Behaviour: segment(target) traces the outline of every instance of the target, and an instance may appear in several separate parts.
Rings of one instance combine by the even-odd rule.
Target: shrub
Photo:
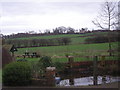
[[[18,86],[29,85],[32,77],[30,64],[26,62],[15,62],[11,63],[5,66],[3,70],[3,74],[2,72],[3,76],[3,85],[8,86]]]
[[[32,68],[33,74],[37,75],[36,78],[39,78],[39,76],[44,76],[45,75],[46,67],[52,66],[53,64],[52,65],[52,61],[51,57],[47,56],[45,56],[41,57],[41,58],[38,62],[32,63]]]
[[[59,72],[64,71],[65,67],[65,64],[60,62],[55,62],[54,65],[56,68],[58,73]]]
[[[62,43],[63,41],[64,45],[68,45],[71,41],[71,39],[66,37],[64,38],[62,38]]]
[[[88,38],[84,41],[87,43],[103,43],[108,42],[108,37],[102,36],[94,36],[96,37]]]
[[[113,76],[115,76],[119,75],[120,77],[120,73],[119,66],[114,64],[115,65],[110,65],[110,71]]]
[[[42,66],[42,63],[38,61],[32,61],[31,64],[32,70],[33,78],[40,78],[44,76],[45,75],[45,71]]]
[[[47,56],[43,56],[39,61],[39,62],[42,66],[45,70],[46,68],[47,67],[52,66],[52,61],[51,57]]]
[[[87,43],[105,43],[109,42],[109,39],[111,43],[112,42],[120,41],[120,39],[119,41],[120,36],[117,34],[110,33],[110,35],[95,35],[94,37],[86,38],[85,41]]]

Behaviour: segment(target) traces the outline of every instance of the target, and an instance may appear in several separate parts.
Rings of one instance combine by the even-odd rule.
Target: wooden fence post
[[[94,56],[93,61],[93,84],[96,85],[97,85],[97,66],[98,56]]]
[[[55,78],[56,68],[54,67],[47,67],[46,70],[46,74],[47,86],[55,86]]]
[[[69,66],[70,72],[70,85],[74,85],[74,81],[72,69],[73,68],[74,58],[73,56],[68,56],[68,60],[70,67]]]

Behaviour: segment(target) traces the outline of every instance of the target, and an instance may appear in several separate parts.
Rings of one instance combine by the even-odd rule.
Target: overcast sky
[[[39,32],[39,30],[44,31],[45,29],[49,29],[51,30],[54,28],[61,26],[70,27],[68,26],[75,28],[75,29],[88,28],[91,30],[93,29],[97,29],[92,22],[96,16],[97,16],[100,9],[100,4],[105,0],[86,0],[82,1],[78,0],[48,0],[50,1],[44,0],[39,0],[39,2],[36,0],[29,0],[19,1],[11,0],[11,2],[8,2],[8,0],[1,0],[0,5],[0,29],[2,34],[6,34],[19,33],[23,32],[30,31],[34,30],[35,32]]]

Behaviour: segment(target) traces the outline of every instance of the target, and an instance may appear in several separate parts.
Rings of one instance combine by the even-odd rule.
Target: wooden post
[[[12,52],[12,61],[15,61],[16,60],[14,56],[14,52]]]
[[[14,57],[14,52],[12,52],[12,57]]]
[[[68,56],[68,61],[70,66],[70,70],[73,66],[74,60],[74,57],[72,56]]]
[[[93,61],[93,81],[94,79],[93,84],[96,85],[97,85],[97,66],[98,56],[94,56]]]
[[[68,56],[68,59],[70,67],[69,66],[70,72],[70,85],[74,85],[74,81],[72,69],[73,68],[74,58],[73,56]]]
[[[56,68],[54,67],[47,67],[46,70],[46,74],[47,86],[55,86],[55,78]]]

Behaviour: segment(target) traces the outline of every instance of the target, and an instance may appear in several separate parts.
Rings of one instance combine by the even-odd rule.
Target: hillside
[[[16,36],[17,37],[7,38],[9,41],[9,39],[12,40],[21,40],[34,39],[51,39],[56,38],[67,37],[71,38],[78,37],[86,37],[95,35],[100,34],[105,34],[109,32],[91,32],[89,33],[82,33],[78,34],[80,33],[72,34],[51,34],[41,35],[37,35],[36,33],[36,37],[34,34],[32,37],[32,35],[29,37],[24,36],[22,37],[18,37]],[[113,32],[111,33],[115,33],[117,32]]]
[[[86,60],[92,60],[85,57],[84,56],[104,55],[108,55],[109,54],[108,49],[109,51],[109,46],[108,42],[104,43],[95,43],[87,44],[85,40],[88,38],[91,38],[98,35],[104,36],[107,35],[108,32],[96,32],[92,33],[78,34],[66,34],[52,35],[36,36],[31,37],[27,38],[29,37],[18,38],[6,39],[6,41],[10,41],[8,40],[15,41],[13,40],[17,41],[17,43],[13,42],[10,43],[16,45],[23,44],[19,41],[27,43],[27,39],[28,41],[28,45],[30,45],[30,39],[32,43],[34,39],[35,40],[43,40],[43,41],[47,40],[52,43],[55,42],[53,43],[57,45],[55,45],[51,44],[52,45],[35,46],[18,48],[18,50],[15,54],[17,55],[15,56],[21,56],[21,58],[23,54],[27,51],[31,53],[34,52],[38,52],[36,53],[42,56],[45,55],[53,57],[53,61],[61,61],[63,60],[63,62],[67,60],[66,59],[65,55],[71,55],[76,57],[75,60],[75,61]],[[68,44],[64,45],[65,44],[57,44],[55,43],[59,43],[57,41],[57,39],[61,39],[62,38],[66,38],[70,39],[70,42]],[[117,50],[118,46],[118,42],[111,42],[112,46],[113,54],[116,55],[118,54],[116,50]],[[36,58],[29,58],[31,60],[35,60],[33,59],[39,60]],[[116,32],[112,32],[112,34],[117,34]],[[38,41],[37,43],[42,43]],[[115,57],[114,58],[115,60]],[[57,60],[56,59],[57,57]]]
[[[101,39],[102,37],[102,42],[103,41],[109,38],[105,37],[107,38],[103,38],[104,37],[109,34],[107,33],[109,32],[94,32],[92,33],[76,34],[66,34],[52,35],[53,34],[48,35],[44,35],[36,36],[29,37],[15,38],[10,38],[6,39],[6,43],[9,44],[13,44],[17,47],[21,48],[36,47],[52,46],[56,46],[71,45],[77,45],[86,43],[86,39],[92,38],[96,36],[100,36]],[[118,33],[116,32],[110,32],[111,35],[112,33],[112,37],[114,33],[114,36],[118,36]],[[115,38],[111,39],[114,40],[114,39]],[[107,41],[103,42],[105,43]],[[90,41],[92,40],[87,40]]]

